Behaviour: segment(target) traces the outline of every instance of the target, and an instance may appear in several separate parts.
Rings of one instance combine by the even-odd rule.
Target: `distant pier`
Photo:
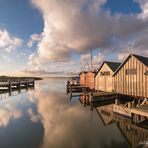
[[[34,87],[35,83],[34,79],[24,78],[23,79],[19,78],[14,78],[16,79],[0,79],[0,91],[7,90],[11,91],[12,89],[16,89],[21,90],[19,89],[24,88],[29,89],[27,88],[31,86]]]

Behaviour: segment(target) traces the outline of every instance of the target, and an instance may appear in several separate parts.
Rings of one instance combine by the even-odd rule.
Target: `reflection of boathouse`
[[[132,54],[127,57],[127,58],[120,66],[116,71],[114,74],[114,88],[115,92],[119,93],[133,96],[138,97],[148,98],[148,58]]]
[[[108,126],[107,125],[115,123],[121,133],[130,146],[131,147],[135,147],[141,145],[146,145],[146,143],[148,139],[148,132],[147,120],[145,122],[139,123],[135,123],[133,124],[130,119],[126,118],[123,117],[113,113],[112,109],[112,105],[107,105],[109,106],[97,107],[96,109],[100,117],[100,118],[104,124],[104,125]]]
[[[101,91],[112,92],[113,90],[113,75],[114,73],[121,63],[111,62],[105,62],[107,61],[103,62],[103,63],[99,69],[98,72],[95,77],[95,89]]]

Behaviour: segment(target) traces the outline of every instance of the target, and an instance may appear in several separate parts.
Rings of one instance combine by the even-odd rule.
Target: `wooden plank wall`
[[[90,89],[94,89],[95,85],[94,79],[95,75],[95,73],[91,72],[87,72],[86,75],[86,87],[87,85]]]
[[[82,72],[80,75],[80,85],[86,85],[86,73]]]
[[[113,76],[113,71],[109,68],[107,64],[105,63],[100,70],[95,78],[95,89],[101,91],[112,92],[113,90],[114,85],[113,82],[113,78],[112,74]],[[106,71],[110,72],[110,75],[101,75],[101,72],[105,72]]]
[[[116,74],[114,77],[114,91],[118,93],[130,95],[139,97],[143,97],[148,98],[148,79],[146,75],[144,73],[148,70],[147,66],[146,66],[138,60],[133,56],[131,56],[125,63],[121,68]],[[126,74],[126,70],[128,69],[136,69],[136,73],[134,74]]]

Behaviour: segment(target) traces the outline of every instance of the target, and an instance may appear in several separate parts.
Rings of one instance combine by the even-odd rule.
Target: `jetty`
[[[11,91],[12,89],[16,89],[21,90],[19,89],[24,88],[28,89],[28,87],[33,86],[34,88],[35,80],[31,78],[14,78],[8,79],[10,78],[6,79],[0,79],[0,91],[8,90]]]

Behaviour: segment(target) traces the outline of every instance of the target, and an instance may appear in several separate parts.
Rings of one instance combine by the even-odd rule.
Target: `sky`
[[[104,60],[122,62],[128,55],[132,53],[144,56],[148,56],[148,41],[147,43],[148,35],[148,0],[123,0],[125,1],[117,0],[10,0],[0,0],[0,75],[31,76],[63,76],[76,74],[83,70],[97,69]],[[91,66],[91,52],[92,54],[92,69]]]

